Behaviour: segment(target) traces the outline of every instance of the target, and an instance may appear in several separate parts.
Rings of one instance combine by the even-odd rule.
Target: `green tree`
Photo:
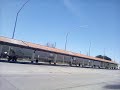
[[[95,57],[99,58],[111,61],[112,59],[111,58],[107,56],[98,55]]]

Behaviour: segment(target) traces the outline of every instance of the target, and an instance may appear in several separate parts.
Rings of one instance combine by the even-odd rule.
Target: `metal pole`
[[[66,50],[67,44],[67,42],[69,31],[66,35],[65,47],[65,51]]]
[[[105,59],[105,49],[104,47],[104,52],[103,59]]]
[[[63,65],[64,63],[65,56],[63,54]]]
[[[56,43],[55,41],[54,48],[56,48]]]
[[[81,55],[81,50],[80,53]]]
[[[32,54],[31,61],[31,63],[33,63],[35,58],[35,54],[36,50],[34,50]]]
[[[55,54],[54,63],[55,65],[57,61],[57,54]]]
[[[16,28],[18,17],[18,16],[20,12],[23,8],[30,0],[27,0],[22,6],[17,13],[15,21],[14,29],[13,32],[12,39],[14,39],[14,35],[15,35]]]
[[[68,34],[70,33],[69,31],[66,35],[65,47],[65,51],[67,47],[67,42]],[[81,25],[83,26],[79,26],[82,28],[87,26],[89,25]]]
[[[2,56],[1,53],[2,55],[2,50],[3,46],[1,44],[0,46],[0,57]]]
[[[89,55],[90,57],[91,49],[91,42],[90,40],[89,51]]]

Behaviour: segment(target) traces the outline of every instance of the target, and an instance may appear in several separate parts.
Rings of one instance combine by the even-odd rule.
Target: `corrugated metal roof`
[[[69,55],[74,56],[85,58],[91,59],[94,60],[107,62],[111,63],[115,63],[116,64],[115,62],[102,59],[89,56],[77,53],[69,51],[67,51],[60,49],[56,48],[52,48],[38,44],[35,44],[33,43],[20,40],[13,39],[1,36],[0,37],[0,42],[3,42],[13,44],[27,47],[31,47],[31,48],[43,50],[57,53]]]

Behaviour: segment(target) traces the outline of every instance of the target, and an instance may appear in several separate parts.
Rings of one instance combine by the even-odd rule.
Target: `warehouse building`
[[[113,69],[117,69],[118,65],[118,64],[112,61],[110,61],[102,59],[89,56],[81,54],[68,51],[62,50],[63,49],[52,48],[45,46],[24,41],[20,40],[17,40],[9,38],[4,37],[0,37],[0,58],[2,59],[6,59],[7,57],[8,61],[13,60],[15,61],[20,60],[26,60],[31,61],[31,63],[47,62],[51,64],[63,64],[63,63],[67,65],[67,64],[71,66],[87,67],[96,68]]]

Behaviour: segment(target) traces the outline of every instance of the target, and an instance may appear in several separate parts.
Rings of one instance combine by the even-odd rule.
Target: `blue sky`
[[[22,10],[19,14],[17,26],[16,28],[15,39],[18,39],[31,42],[40,44],[45,45],[47,42],[54,43],[56,42],[56,47],[62,49],[64,49],[65,39],[67,32],[70,32],[68,36],[67,50],[84,54],[87,54],[89,49],[90,43],[91,41],[91,56],[95,56],[100,54],[103,55],[104,53],[104,48],[105,50],[105,55],[106,55],[119,62],[120,62],[120,36],[119,38],[120,32],[120,0],[30,0],[27,4]],[[16,14],[22,5],[27,0],[0,0],[0,36],[10,37],[11,39],[13,30],[15,19]]]

